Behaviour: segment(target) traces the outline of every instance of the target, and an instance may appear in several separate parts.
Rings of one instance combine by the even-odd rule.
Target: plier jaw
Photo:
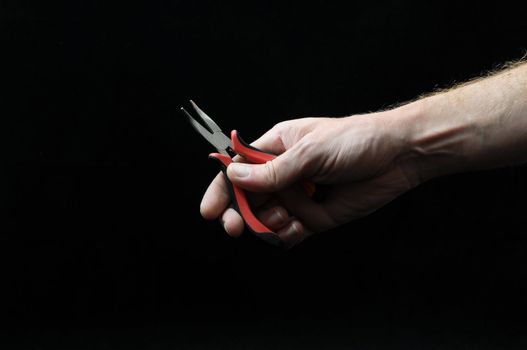
[[[205,127],[199,122],[190,115],[182,106],[181,110],[195,130],[210,143],[215,147],[218,153],[228,155],[234,153],[231,141],[222,131],[220,127],[204,112],[191,100],[190,101],[191,105],[198,116],[205,125]]]

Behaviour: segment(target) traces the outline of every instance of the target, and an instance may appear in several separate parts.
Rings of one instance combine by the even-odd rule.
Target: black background
[[[510,349],[527,345],[524,321],[527,308],[527,247],[525,205],[527,169],[516,167],[446,177],[426,183],[372,215],[311,239],[289,252],[274,249],[248,235],[233,240],[225,235],[218,223],[202,221],[198,211],[201,195],[218,167],[206,158],[211,149],[187,124],[177,110],[192,97],[227,130],[235,128],[252,140],[281,120],[302,116],[340,116],[373,111],[467,79],[523,55],[527,47],[527,24],[521,7],[500,3],[390,1],[378,2],[276,1],[272,2],[176,1],[128,2],[90,1],[34,2],[22,0],[0,3],[0,20],[3,94],[1,98],[2,162],[0,242],[0,310],[4,348],[37,349],[190,348],[239,349],[340,348],[373,349],[467,348]]]

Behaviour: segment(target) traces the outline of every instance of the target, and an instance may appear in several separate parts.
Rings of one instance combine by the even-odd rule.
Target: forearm
[[[401,142],[400,158],[402,162],[412,164],[418,174],[420,182],[436,176],[456,172],[507,165],[527,161],[527,64],[523,64],[490,77],[467,84],[446,92],[427,97],[391,111],[394,116],[390,123],[392,129]]]

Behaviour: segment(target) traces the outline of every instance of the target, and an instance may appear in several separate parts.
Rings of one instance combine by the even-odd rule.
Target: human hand
[[[255,147],[280,155],[267,164],[251,165],[233,162],[227,169],[228,178],[239,187],[252,191],[253,208],[262,222],[278,234],[286,247],[295,245],[313,233],[327,230],[370,213],[416,185],[431,178],[451,173],[527,162],[527,97],[527,64],[518,61],[502,71],[483,79],[477,79],[445,92],[431,95],[392,110],[343,118],[309,118],[286,121],[278,124],[253,143]],[[205,219],[221,218],[225,229],[231,236],[238,236],[244,229],[243,219],[229,205],[230,201],[223,173],[219,174],[207,189],[201,204],[201,213]],[[296,185],[300,179],[308,179],[320,184],[329,186],[330,192],[322,202],[316,202],[310,198]]]
[[[379,208],[417,184],[417,179],[409,162],[400,161],[404,144],[392,121],[394,116],[387,112],[360,115],[343,118],[306,118],[286,121],[278,124],[252,144],[256,147],[279,155],[275,160],[262,164],[232,163],[227,170],[227,174],[232,183],[251,192],[253,210],[262,222],[277,233],[286,247],[291,247],[315,232],[322,232],[368,214]],[[230,200],[224,176],[221,172],[208,187],[201,204],[201,213],[206,220],[220,218],[227,233],[234,237],[240,235],[244,228],[244,223],[240,215],[233,209],[229,208]],[[307,196],[298,184],[300,179],[309,179],[328,188],[329,192],[320,203]]]

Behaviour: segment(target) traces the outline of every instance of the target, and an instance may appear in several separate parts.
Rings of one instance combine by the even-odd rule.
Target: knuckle
[[[277,132],[279,134],[284,130],[288,128],[289,124],[290,121],[281,121],[273,126],[271,130],[273,130]]]
[[[316,146],[316,142],[312,137],[306,136],[299,143],[299,149],[300,155],[309,155],[313,150]]]
[[[309,169],[313,166],[316,160],[316,155],[319,149],[319,145],[317,141],[310,137],[306,136],[299,143],[296,152],[296,157],[299,166],[301,170]]]

